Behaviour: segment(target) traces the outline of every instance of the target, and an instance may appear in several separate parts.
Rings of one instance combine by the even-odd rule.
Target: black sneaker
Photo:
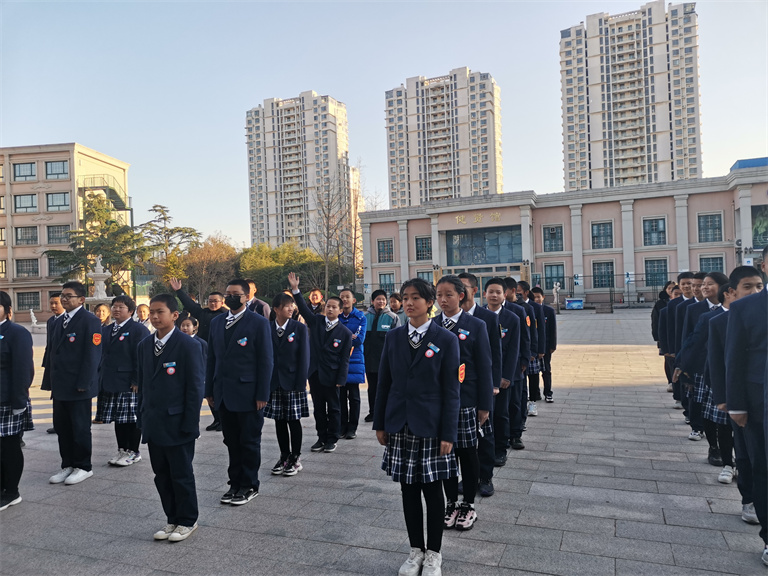
[[[365,416],[364,421],[369,423],[374,421],[372,420],[374,419],[372,414],[367,414],[369,415]]]
[[[272,475],[282,475],[284,468],[287,463],[288,457],[281,455],[280,459],[276,463],[271,470]]]
[[[515,450],[523,450],[525,447],[521,439],[522,438],[516,437],[518,438],[513,438],[511,441],[511,448]]]
[[[52,428],[49,428],[45,431],[49,434],[56,434],[56,431],[54,427],[50,427]]]
[[[478,491],[479,495],[483,497],[489,497],[496,493],[493,485],[492,480],[481,479],[479,480]]]
[[[239,490],[236,495],[232,498],[231,505],[243,505],[249,502],[258,496],[258,491],[253,488]]]
[[[552,396],[551,394],[545,396],[545,402],[548,403],[553,403],[554,401]]]
[[[722,467],[723,463],[720,454],[719,449],[710,447],[708,454],[708,460],[709,464],[713,466]]]
[[[346,439],[351,440],[356,438],[357,436],[356,432],[349,432],[343,437]]]
[[[507,456],[508,455],[504,454],[503,455],[496,457],[494,461],[494,466],[497,467],[502,467],[506,464],[507,460]]]
[[[22,500],[21,496],[17,493],[13,494],[4,493],[0,498],[0,511],[5,510],[11,506],[19,504]]]
[[[215,419],[212,423],[205,428],[206,431],[213,431],[220,430],[220,422],[216,420]]]
[[[313,444],[310,448],[311,452],[322,452],[326,444],[321,440],[319,440]]]
[[[337,446],[336,442],[329,442],[324,445],[323,451],[327,453],[330,453],[335,451]]]
[[[229,489],[220,499],[220,503],[223,504],[231,504],[233,499],[236,495],[237,491],[233,489]]]
[[[303,465],[302,465],[298,456],[291,455],[288,460],[285,464],[283,471],[283,476],[294,476],[303,469]]]

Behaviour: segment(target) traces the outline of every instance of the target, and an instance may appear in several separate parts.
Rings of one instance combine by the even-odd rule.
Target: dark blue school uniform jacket
[[[116,335],[112,337],[112,326],[102,326],[102,352],[99,370],[99,384],[102,391],[110,393],[129,392],[131,386],[136,385],[138,381],[138,363],[137,359],[139,342],[149,335],[149,330],[142,324],[129,319],[120,329]]]
[[[535,327],[537,334],[537,348],[538,354],[546,354],[548,351],[548,347],[546,337],[546,327],[543,306],[535,302],[531,299],[529,299],[528,303],[531,307],[534,313],[535,321]]]
[[[683,333],[685,321],[685,317],[688,307],[698,303],[694,298],[692,298],[679,304],[675,310],[674,344],[674,353],[677,354],[681,350],[683,339]]]
[[[661,354],[666,354],[670,352],[668,342],[668,334],[667,330],[668,324],[668,310],[666,306],[659,311],[658,329],[659,343],[659,347]]]
[[[522,300],[518,300],[517,304],[525,310],[526,317],[525,322],[529,329],[530,339],[530,353],[528,359],[538,354],[539,347],[538,338],[538,330],[536,324],[536,318],[535,313],[530,303],[527,303]]]
[[[28,391],[34,377],[33,346],[32,336],[28,330],[7,319],[0,327],[0,404],[9,405],[13,409],[21,409],[27,407]]]
[[[729,312],[723,311],[723,313],[711,319],[709,323],[709,332],[707,346],[707,380],[712,392],[712,399],[715,405],[726,403],[726,380],[725,357],[725,342],[729,316]]]
[[[460,386],[458,378],[460,353],[458,340],[455,334],[444,329],[433,319],[422,339],[422,344],[412,357],[407,325],[395,328],[386,334],[379,370],[377,394],[374,406],[374,430],[383,430],[390,434],[400,432],[407,423],[411,433],[418,437],[437,438],[442,441],[455,443],[457,439],[458,419],[460,403]]]
[[[710,305],[707,299],[690,305],[684,308],[684,312],[680,309],[683,316],[683,328],[681,332],[680,343],[678,349],[678,356],[682,355],[683,350],[686,346],[686,342],[693,333],[697,325],[699,318],[710,311]],[[680,358],[676,356],[675,366],[681,369]]]
[[[74,401],[92,398],[98,395],[98,369],[101,357],[102,344],[101,323],[97,317],[81,307],[70,320],[66,328],[63,328],[64,314],[55,321],[49,357],[52,398],[61,401]]]
[[[675,353],[675,328],[676,310],[679,305],[685,301],[682,296],[679,296],[670,300],[666,307],[667,313],[667,337],[668,353],[673,354]]]
[[[166,446],[174,446],[194,441],[199,435],[199,421],[204,389],[205,368],[198,338],[192,338],[175,328],[159,357],[154,354],[154,336],[142,340],[139,344],[137,357],[139,365],[138,375],[137,426],[141,429],[143,442]]]
[[[501,377],[508,380],[511,384],[515,379],[519,364],[520,334],[520,320],[513,312],[502,306],[498,314],[499,329],[501,337],[502,361]]]
[[[294,295],[300,313],[309,327],[310,339],[310,360],[308,372],[310,376],[317,372],[320,383],[325,386],[342,386],[346,384],[349,369],[350,355],[353,343],[351,332],[339,321],[331,331],[326,330],[326,317],[321,314],[314,314],[299,295]]]
[[[274,391],[280,388],[286,391],[305,391],[308,374],[310,350],[309,345],[309,334],[306,325],[293,319],[289,319],[282,337],[278,337],[275,322],[271,322],[271,334],[274,363],[274,367],[269,390]]]
[[[693,332],[686,338],[681,351],[676,360],[676,364],[686,373],[691,377],[695,374],[701,374],[706,375],[706,370],[708,351],[709,324],[711,319],[724,312],[720,306],[710,311],[709,311],[699,317]],[[708,384],[707,380],[705,375],[705,382]]]
[[[459,341],[460,359],[460,370],[464,365],[464,379],[460,378],[461,407],[475,407],[479,410],[491,411],[493,407],[493,391],[492,360],[486,326],[484,322],[462,311],[458,320],[451,330],[457,337]],[[442,328],[444,317],[442,312],[433,319]]]
[[[727,406],[729,410],[748,410],[749,418],[764,421],[765,396],[768,392],[768,387],[764,381],[768,354],[768,293],[765,288],[760,293],[748,296],[733,302],[730,307],[725,349]]]
[[[546,354],[556,350],[557,341],[557,337],[556,314],[555,309],[547,305],[542,306],[544,313],[546,337]]]
[[[227,330],[226,325],[227,314],[216,316],[211,322],[208,338],[207,368],[205,375],[205,396],[214,398],[214,408],[219,410],[223,402],[229,412],[245,412],[257,410],[256,402],[260,401],[267,402],[270,396],[270,387],[273,369],[273,356],[271,335],[268,320],[246,308],[241,318]]]
[[[52,348],[51,344],[54,332],[54,325],[57,318],[54,316],[50,316],[47,321],[46,340],[46,346],[44,352],[42,363],[44,370],[41,385],[41,390],[51,390],[50,381],[50,373],[49,369],[50,363],[50,352]]]
[[[504,307],[513,313],[518,317],[520,329],[519,352],[519,359],[515,374],[515,380],[519,380],[523,379],[523,370],[527,368],[530,360],[531,350],[530,329],[527,320],[527,316],[523,307],[518,304],[510,302],[505,302]]]
[[[474,311],[474,316],[485,322],[488,336],[492,363],[492,380],[494,388],[499,388],[501,382],[502,364],[502,352],[501,333],[499,327],[499,317],[494,313],[482,307],[476,305]]]

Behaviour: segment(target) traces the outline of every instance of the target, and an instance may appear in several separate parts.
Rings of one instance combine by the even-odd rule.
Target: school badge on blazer
[[[468,335],[470,334],[470,332],[464,329],[459,329],[459,334],[458,336],[460,340],[466,340]]]
[[[175,374],[176,368],[175,369],[176,363],[174,362],[170,362],[168,363],[164,363],[162,367],[166,368],[166,374],[171,375]]]
[[[526,323],[529,328],[531,325],[531,321],[529,316],[526,316]]]
[[[465,379],[466,369],[465,363],[461,363],[459,367],[458,372],[458,379],[460,383],[463,383],[464,379]]]
[[[295,340],[295,333],[292,332],[288,337],[288,342],[291,343]]]
[[[127,332],[125,333],[124,333],[119,337],[119,341],[123,341],[126,337],[127,336],[131,333]]]
[[[334,339],[333,343],[333,347],[336,348],[338,348],[341,342],[341,340],[339,339]]]
[[[246,346],[248,341],[247,337],[245,337],[241,339],[236,342],[242,347],[244,347]]]
[[[430,342],[427,346],[428,349],[425,353],[425,357],[430,358],[431,358],[437,353],[441,350],[440,349]]]
[[[95,333],[94,335],[93,333],[92,340],[93,344],[97,346],[100,345],[102,338],[101,334]]]
[[[75,342],[76,338],[76,333],[71,333],[67,335],[69,342]]]
[[[506,335],[508,331],[508,329],[501,327],[500,326],[501,336],[502,340]]]

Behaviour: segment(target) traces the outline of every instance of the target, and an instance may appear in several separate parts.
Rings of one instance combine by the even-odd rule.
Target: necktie
[[[447,330],[451,330],[455,324],[453,320],[449,318],[445,318],[443,321],[443,325]]]
[[[159,340],[156,339],[155,342],[154,348],[154,352],[155,356],[159,356],[163,353],[164,343]]]
[[[70,320],[70,317],[67,312],[66,314],[65,312],[64,317],[63,324],[63,328],[66,328]]]
[[[229,329],[235,322],[236,319],[234,315],[231,315],[227,317],[225,329]]]
[[[112,329],[112,336],[118,335],[117,334],[119,330],[119,325],[115,323]]]
[[[280,338],[282,337],[284,333],[284,329],[282,327],[278,327],[276,330],[278,337]]]
[[[410,345],[415,349],[419,348],[423,336],[424,335],[415,330],[410,334],[409,339]]]
[[[326,322],[326,331],[330,331],[335,327],[336,323]]]

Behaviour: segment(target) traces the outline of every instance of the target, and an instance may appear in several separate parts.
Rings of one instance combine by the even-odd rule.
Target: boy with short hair
[[[542,359],[541,373],[542,375],[545,403],[553,403],[551,361],[552,355],[556,349],[557,334],[556,317],[555,309],[545,303],[544,291],[541,287],[537,286],[530,289],[533,295],[534,301],[542,307],[544,313],[544,317],[546,340],[546,351]]]

